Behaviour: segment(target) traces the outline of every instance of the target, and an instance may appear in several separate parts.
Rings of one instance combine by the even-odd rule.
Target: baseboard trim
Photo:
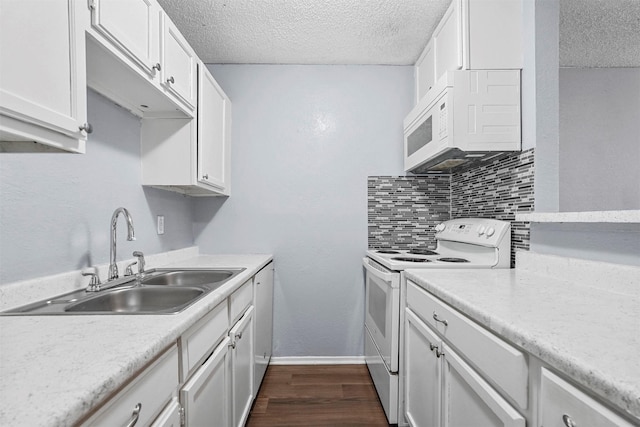
[[[337,357],[320,357],[306,356],[304,357],[272,357],[269,364],[276,365],[332,365],[355,364],[365,364],[365,356]]]

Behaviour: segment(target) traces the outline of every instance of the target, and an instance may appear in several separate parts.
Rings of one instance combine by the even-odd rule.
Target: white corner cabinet
[[[199,63],[197,68],[198,80],[198,108],[196,120],[184,119],[143,119],[142,124],[141,136],[142,164],[142,184],[195,196],[230,196],[231,126],[231,102],[212,76],[204,64]]]
[[[1,0],[0,5],[0,152],[21,152],[44,151],[84,153],[87,133],[92,131],[87,121],[85,52],[85,25],[83,2],[71,0],[57,0],[38,3],[36,7],[30,2]]]
[[[404,415],[407,423],[413,427],[480,425],[485,426],[573,427],[584,426],[613,427],[630,427],[634,425],[612,409],[609,405],[594,398],[537,358],[489,331],[408,279],[403,285],[404,295],[403,308],[405,316],[403,330],[403,344],[401,350],[401,370],[403,377]]]
[[[416,103],[424,97],[446,71],[461,70],[522,69],[522,0],[453,0],[433,33],[431,38],[416,63],[414,68],[416,85]]]
[[[265,330],[261,322],[272,320],[272,314],[264,311],[271,308],[272,292],[256,291],[255,286],[263,287],[272,284],[273,266],[272,261],[217,305],[187,330],[166,350],[104,405],[87,417],[81,426],[149,425],[156,427],[198,427],[209,425],[215,420],[215,425],[221,427],[241,427],[245,424],[262,378],[255,378],[255,357],[258,338],[255,332]],[[260,348],[267,348],[271,354],[271,333],[267,344],[262,336]]]

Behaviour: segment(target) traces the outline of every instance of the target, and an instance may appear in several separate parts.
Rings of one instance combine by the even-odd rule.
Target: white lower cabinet
[[[246,421],[250,411],[254,396],[253,390],[254,364],[254,307],[250,306],[241,318],[230,331],[229,336],[231,340],[231,368],[233,427],[242,427]]]
[[[440,340],[410,309],[405,310],[405,357],[404,364],[406,376],[405,381],[405,415],[407,420],[412,427],[425,426],[437,426],[441,425],[442,367],[439,355],[434,352],[439,347]]]
[[[442,425],[447,427],[468,426],[524,427],[526,423],[524,417],[514,408],[485,380],[450,347],[446,343],[442,343],[443,377],[443,416]]]
[[[458,355],[428,326],[417,317],[410,309],[406,309],[405,324],[405,416],[412,427],[433,427],[437,426],[456,427],[462,426],[505,427],[525,427],[525,419]]]
[[[220,426],[230,426],[230,396],[228,391],[230,387],[230,355],[229,348],[231,341],[229,337],[225,337],[212,354],[202,366],[180,390],[180,398],[184,408],[185,416],[185,427],[195,427],[211,425]]]
[[[131,425],[148,425],[159,416],[167,404],[175,395],[178,384],[178,350],[176,345],[174,344],[154,362],[139,375],[132,380],[127,386],[85,422],[82,426],[103,426],[107,427]]]
[[[635,424],[628,422],[606,407],[550,371],[542,367],[541,374],[541,383],[539,409],[539,427],[579,427],[583,426],[596,427],[631,427]]]

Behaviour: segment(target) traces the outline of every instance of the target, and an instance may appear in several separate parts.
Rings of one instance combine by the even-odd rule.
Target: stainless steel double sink
[[[151,270],[140,277],[131,276],[131,281],[127,281],[112,288],[96,292],[88,292],[84,290],[78,290],[0,313],[4,315],[67,315],[90,314],[174,314],[182,311],[206,295],[220,287],[245,269],[241,268],[218,268],[214,269],[157,269]]]

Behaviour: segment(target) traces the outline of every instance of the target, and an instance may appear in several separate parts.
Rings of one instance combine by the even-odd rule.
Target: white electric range
[[[402,323],[402,313],[400,307],[400,287],[405,269],[509,268],[511,260],[511,223],[492,219],[474,218],[447,220],[435,227],[436,247],[432,249],[426,248],[418,248],[407,250],[383,249],[372,249],[367,251],[367,257],[362,260],[366,271],[365,292],[366,296],[365,319],[365,357],[368,368],[390,424],[397,424],[402,418],[402,406],[399,387],[399,361],[400,327]]]

